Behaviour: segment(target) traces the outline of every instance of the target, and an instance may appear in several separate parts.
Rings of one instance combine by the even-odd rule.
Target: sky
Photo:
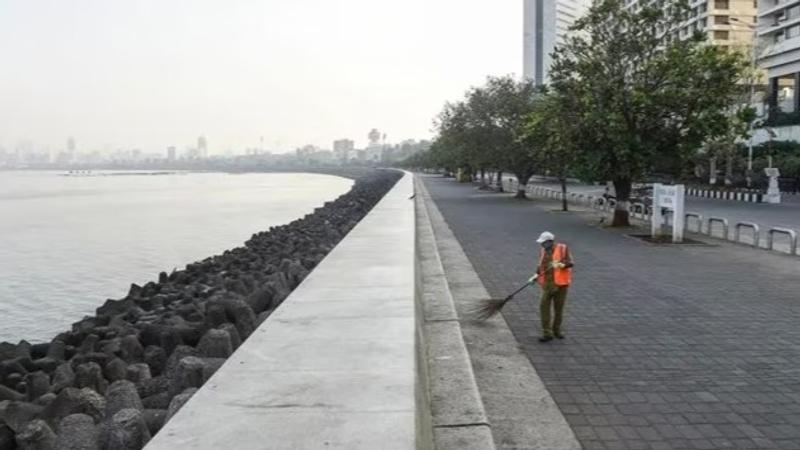
[[[199,135],[207,136],[210,153],[238,152],[246,148],[259,147],[262,135],[265,149],[285,152],[308,143],[330,149],[333,139],[348,138],[364,147],[369,129],[376,128],[387,134],[387,141],[430,138],[433,119],[446,101],[458,99],[468,87],[482,83],[487,75],[521,74],[522,66],[522,0],[405,0],[399,1],[323,0],[0,0],[0,147],[13,148],[25,139],[53,151],[64,150],[68,137],[74,136],[79,150],[139,149],[161,153],[168,145],[182,149],[195,144]]]

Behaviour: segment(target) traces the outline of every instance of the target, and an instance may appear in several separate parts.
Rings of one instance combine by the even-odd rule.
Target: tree
[[[671,31],[679,29],[689,9],[685,0],[671,0],[643,4],[638,8],[626,8],[623,0],[597,0],[584,17],[576,22],[565,44],[554,53],[551,71],[552,88],[559,94],[576,99],[573,105],[577,119],[575,136],[581,149],[581,160],[596,176],[613,182],[616,191],[617,203],[612,226],[629,226],[628,204],[634,181],[645,179],[653,170],[653,161],[666,162],[669,167],[679,168],[709,139],[725,134],[730,126],[729,108],[731,99],[747,63],[739,53],[726,51],[706,43],[700,32],[684,40],[671,39]]]
[[[533,113],[529,115],[526,130],[528,137],[533,144],[530,148],[537,154],[536,158],[539,163],[539,167],[548,170],[558,178],[561,185],[562,197],[562,211],[568,211],[567,192],[567,177],[579,169],[579,137],[573,134],[578,128],[574,126],[577,119],[573,105],[574,99],[562,94],[547,91],[537,99]]]
[[[535,159],[529,148],[530,144],[524,132],[527,117],[533,110],[535,91],[533,83],[517,81],[510,76],[500,77],[489,77],[485,85],[472,88],[466,93],[462,101],[446,104],[435,122],[438,135],[431,149],[432,161],[441,167],[452,169],[463,168],[472,173],[476,170],[497,169],[499,178],[503,170],[515,173],[520,186],[515,197],[524,198],[527,182],[534,173]]]
[[[509,75],[504,77],[489,77],[485,87],[489,101],[487,107],[485,120],[489,125],[487,130],[492,139],[495,152],[496,167],[512,172],[517,177],[518,187],[515,198],[526,199],[526,185],[535,172],[536,164],[536,154],[531,151],[531,142],[525,130],[528,117],[533,111],[536,99],[536,88],[531,81],[518,81]]]

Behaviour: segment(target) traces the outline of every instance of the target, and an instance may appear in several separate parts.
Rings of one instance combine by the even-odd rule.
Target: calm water
[[[171,270],[243,244],[253,233],[292,221],[348,191],[352,184],[351,180],[331,176],[310,174],[252,174],[184,173],[161,175],[131,174],[107,176],[73,177],[62,176],[62,172],[0,172],[0,340],[16,341],[23,338],[33,341],[48,340],[99,306],[108,298],[120,298],[126,295],[131,282],[141,284],[157,279],[158,272]],[[108,175],[122,172],[93,172]]]

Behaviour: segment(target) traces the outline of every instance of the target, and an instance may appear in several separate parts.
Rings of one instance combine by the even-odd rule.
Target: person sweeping
[[[540,314],[542,335],[538,340],[543,343],[551,341],[554,337],[562,340],[564,336],[561,330],[563,319],[563,313],[568,291],[572,276],[572,269],[574,264],[567,245],[562,243],[556,243],[554,235],[548,231],[544,231],[536,241],[541,247],[539,260],[536,272],[527,282],[531,283],[538,282],[542,290],[540,302]]]

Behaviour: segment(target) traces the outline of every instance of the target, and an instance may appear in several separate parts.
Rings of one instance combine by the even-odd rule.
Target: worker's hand
[[[567,266],[565,264],[560,261],[554,261],[551,263],[551,267],[554,269],[563,269]]]
[[[533,284],[537,279],[538,278],[538,274],[536,274],[529,278],[528,282],[529,284]]]

